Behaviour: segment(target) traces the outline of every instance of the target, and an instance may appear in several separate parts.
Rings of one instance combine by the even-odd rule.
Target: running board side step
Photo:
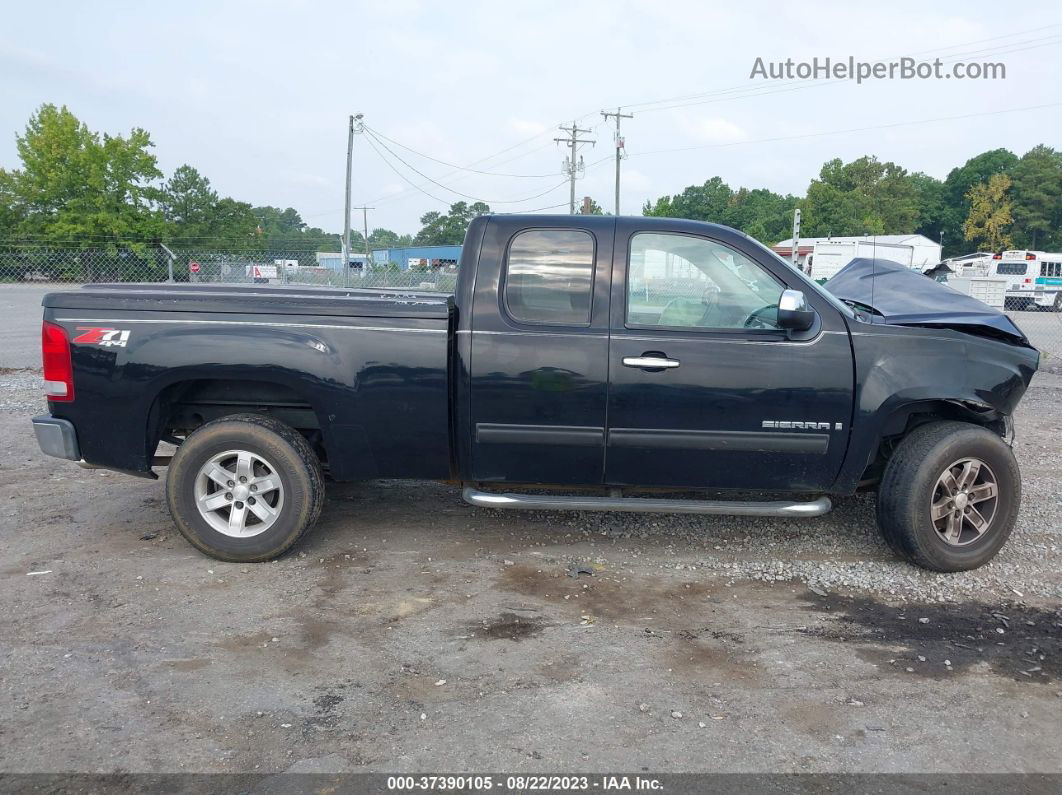
[[[614,497],[535,495],[483,491],[467,486],[463,489],[462,498],[475,507],[507,509],[631,512],[638,513],[672,513],[801,518],[821,516],[831,510],[832,504],[828,497],[823,496],[811,501],[741,501]]]

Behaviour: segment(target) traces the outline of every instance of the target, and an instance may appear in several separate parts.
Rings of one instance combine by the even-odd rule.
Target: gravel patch
[[[748,517],[570,512],[513,512],[466,509],[453,488],[438,484],[380,483],[401,492],[408,488],[433,495],[429,501],[452,503],[454,509],[507,528],[531,546],[553,547],[541,560],[567,566],[587,560],[576,545],[586,541],[595,552],[589,560],[628,570],[692,572],[721,579],[728,586],[745,580],[767,583],[802,583],[814,591],[863,593],[901,602],[941,603],[967,600],[1052,601],[1062,600],[1062,491],[1059,487],[1062,453],[1062,377],[1040,373],[1018,408],[1015,451],[1023,472],[1023,501],[1018,523],[1010,540],[996,559],[978,570],[957,574],[940,574],[922,570],[897,559],[883,542],[875,524],[873,494],[834,498],[834,511],[819,519],[793,520]],[[40,371],[28,369],[0,369],[0,411],[31,416],[46,411]],[[771,499],[770,495],[747,495],[752,498]]]
[[[44,386],[41,370],[31,368],[0,368],[0,412],[21,413],[35,415],[46,412],[47,408],[43,395]]]

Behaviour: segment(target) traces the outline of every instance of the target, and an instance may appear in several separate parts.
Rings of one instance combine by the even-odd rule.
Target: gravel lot
[[[27,419],[42,410],[39,371],[0,367],[0,538],[0,771],[157,772],[609,770],[765,772],[1062,772],[1062,376],[1041,372],[1019,408],[1016,448],[1026,489],[1018,527],[997,561],[963,575],[933,575],[894,560],[877,536],[870,497],[839,499],[834,512],[818,520],[600,514],[500,513],[471,509],[450,485],[391,481],[331,486],[322,521],[292,556],[264,565],[223,564],[200,556],[171,527],[161,483],[80,468],[39,455]],[[594,573],[569,576],[574,563]]]

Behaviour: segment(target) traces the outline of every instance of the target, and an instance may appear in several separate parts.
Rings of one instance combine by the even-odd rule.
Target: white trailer
[[[806,270],[811,278],[817,281],[829,279],[854,259],[861,258],[890,260],[910,268],[914,263],[914,246],[904,244],[875,242],[872,238],[863,240],[820,240],[815,243],[813,251],[806,260]]]
[[[948,287],[966,295],[976,298],[989,306],[1000,310],[1004,309],[1008,282],[1006,278],[988,277],[971,277],[949,276],[944,282]]]

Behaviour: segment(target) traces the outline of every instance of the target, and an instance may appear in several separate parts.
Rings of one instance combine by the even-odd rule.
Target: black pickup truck
[[[878,524],[894,551],[920,566],[942,571],[968,570],[990,560],[1012,531],[1020,503],[1020,475],[1009,445],[1012,414],[1038,366],[1038,353],[1007,317],[920,275],[881,260],[855,261],[823,289],[742,232],[702,222],[656,218],[487,215],[473,221],[466,236],[455,294],[212,284],[93,286],[44,298],[43,361],[50,414],[33,420],[39,444],[50,455],[151,478],[166,464],[168,504],[179,530],[202,552],[229,561],[265,561],[289,550],[321,512],[325,476],[337,481],[383,478],[437,479],[463,484],[466,501],[483,507],[702,513],[812,518],[831,509],[829,496],[876,488]],[[749,501],[748,492],[776,493]]]

